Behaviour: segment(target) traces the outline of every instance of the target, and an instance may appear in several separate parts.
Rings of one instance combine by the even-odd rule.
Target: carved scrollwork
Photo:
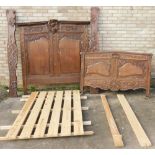
[[[143,81],[135,80],[137,81],[121,81],[117,80],[119,81],[102,80],[96,80],[88,79],[84,81],[84,85],[87,86],[89,86],[95,88],[100,88],[105,90],[109,90],[108,89],[113,91],[124,90],[128,90],[130,89],[135,90],[141,88],[145,88],[145,83],[144,79]]]
[[[73,32],[76,33],[74,32],[83,33],[84,32],[85,26],[84,25],[80,25],[68,24],[61,24],[60,27],[60,31],[63,32]]]
[[[86,28],[85,29],[81,36],[81,51],[84,52],[88,52],[89,48],[89,41],[88,34]]]
[[[17,55],[18,55],[17,51],[17,47],[15,37],[15,26],[16,18],[16,14],[15,10],[7,10],[6,13],[8,24],[8,42],[7,46],[8,58],[9,76],[10,77],[9,88],[9,95],[13,97],[16,97],[17,95],[17,78],[16,74],[17,62]]]
[[[24,41],[32,41],[40,39],[40,38],[44,38],[49,39],[49,38],[48,34],[44,33],[42,34],[41,32],[40,34],[38,33],[39,34],[35,34],[31,35],[33,34],[29,35],[25,35],[24,39],[26,40]]]
[[[14,27],[15,25],[16,18],[16,14],[15,10],[6,10],[6,12],[8,24],[9,25]]]
[[[27,34],[40,33],[48,32],[47,26],[45,25],[41,25],[39,26],[34,26],[24,27],[24,33]]]
[[[132,64],[133,66],[137,66],[139,68],[143,71],[143,75],[146,74],[147,66],[147,64],[143,61],[138,61],[132,60],[128,59],[130,60],[125,59],[121,59],[120,61],[119,59],[118,68],[120,68],[126,64]]]
[[[53,20],[49,20],[47,26],[49,31],[54,34],[58,32],[59,27],[59,23],[58,20],[52,19]]]
[[[95,51],[98,50],[99,46],[99,43],[98,34],[99,36],[98,31],[98,27],[99,13],[100,11],[98,7],[92,7],[91,10],[91,42],[90,40],[91,47],[91,51]]]

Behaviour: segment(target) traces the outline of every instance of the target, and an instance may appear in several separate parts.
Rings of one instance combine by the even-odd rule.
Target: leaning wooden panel
[[[128,102],[123,94],[119,94],[121,95],[117,95],[117,96],[124,111],[127,117],[134,132],[137,138],[139,143],[142,147],[146,147],[151,146],[151,143],[145,132],[137,118],[135,114],[130,106]]]
[[[49,91],[51,92],[48,92],[45,102],[44,106],[41,112],[41,113],[36,129],[34,133],[34,137],[43,137],[45,133],[46,128],[48,119],[51,109],[52,104],[54,99],[54,96],[55,92],[53,91]]]
[[[28,100],[24,105],[22,109],[16,119],[10,130],[8,131],[7,136],[6,134],[7,139],[11,139],[16,138],[16,137],[18,134],[22,125],[30,110],[33,105],[36,98],[38,94],[38,92],[35,92],[31,93],[31,94]]]
[[[116,147],[122,147],[124,146],[122,138],[122,136],[119,132],[116,124],[111,111],[105,95],[101,95],[102,103],[104,107],[106,115],[109,125],[111,132],[113,138],[114,144]]]
[[[74,114],[73,118],[74,116],[74,135],[79,135],[84,134],[83,123],[82,113],[81,106],[80,94],[79,90],[73,90],[73,105],[74,109],[73,114],[74,112],[73,116]]]
[[[71,133],[71,91],[65,91],[64,105],[63,110],[62,120],[61,131],[61,135],[63,136],[72,134]]]
[[[57,136],[58,134],[59,121],[60,117],[61,109],[63,94],[63,91],[57,91],[55,99],[55,101],[52,113],[50,122],[49,126],[48,133],[47,135],[52,137],[53,136]]]
[[[37,119],[42,106],[45,99],[46,93],[48,92],[40,92],[40,94],[39,94],[35,104],[30,114],[30,115],[27,120],[20,135],[21,138],[30,138],[31,134]]]

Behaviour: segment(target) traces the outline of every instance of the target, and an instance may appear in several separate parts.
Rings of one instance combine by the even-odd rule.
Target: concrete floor
[[[111,148],[109,149],[115,148],[113,142],[113,141],[106,118],[103,106],[102,105],[101,100],[99,95],[93,95],[87,94],[88,98],[87,100],[83,100],[82,103],[84,105],[89,106],[89,110],[84,114],[84,120],[91,120],[93,124],[85,129],[94,131],[96,133],[92,136],[75,137],[61,138],[54,138],[29,140],[7,141],[0,141],[0,148],[36,148],[41,149],[48,148],[52,149],[53,148],[62,148],[66,149],[71,148],[69,149],[75,148],[79,149],[86,148],[99,148],[106,149]],[[152,147],[149,148],[155,148],[155,89],[152,89],[150,98],[145,97],[145,91],[131,91],[123,92],[142,125],[146,132],[152,143]],[[116,96],[116,92],[105,91],[104,93],[107,95],[109,103],[118,127],[121,134],[122,134],[125,146],[124,148],[141,148],[133,132],[131,127],[121,106]],[[8,98],[0,103],[0,125],[11,125],[15,119],[17,115],[15,114],[11,114],[11,110],[21,109],[22,105],[18,98]],[[0,131],[0,136],[4,135],[8,132],[4,131]]]

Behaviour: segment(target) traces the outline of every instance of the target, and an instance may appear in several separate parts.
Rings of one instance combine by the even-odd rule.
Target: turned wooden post
[[[16,27],[15,26],[16,18],[16,14],[15,10],[6,10],[6,14],[8,23],[8,41],[7,45],[8,59],[9,75],[9,95],[12,97],[16,97],[17,95],[17,78],[16,74],[17,62],[17,47],[15,37],[15,31]]]
[[[99,15],[100,11],[98,7],[91,7],[91,46],[90,44],[91,51],[95,51],[99,50],[99,37],[98,39],[99,36],[98,31],[98,27]]]

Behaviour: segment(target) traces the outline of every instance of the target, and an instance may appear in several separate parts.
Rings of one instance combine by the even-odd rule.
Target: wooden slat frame
[[[83,125],[91,125],[91,121],[83,121],[82,116],[82,110],[88,110],[88,107],[81,107],[80,93],[78,89],[73,91],[69,90],[66,91],[53,91],[45,92],[47,91],[37,92],[31,93],[31,94],[28,98],[23,107],[22,110],[18,111],[16,109],[15,113],[19,113],[15,122],[13,126],[0,126],[0,130],[9,130],[7,135],[4,137],[0,137],[0,140],[11,140],[24,139],[39,138],[58,137],[75,136],[90,135],[95,134],[91,131],[84,131]],[[73,112],[74,118],[74,120],[71,119],[71,112]],[[72,132],[71,130],[71,126],[73,126],[74,130]],[[60,122],[60,118],[62,115],[62,122]],[[61,129],[59,134],[59,128]],[[73,108],[72,105],[72,101],[73,103]],[[28,96],[23,96],[26,97]],[[62,106],[63,103],[63,108]]]

